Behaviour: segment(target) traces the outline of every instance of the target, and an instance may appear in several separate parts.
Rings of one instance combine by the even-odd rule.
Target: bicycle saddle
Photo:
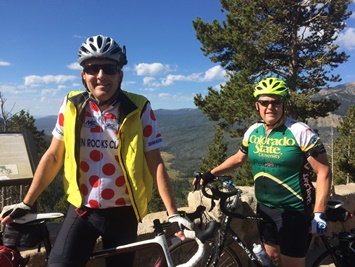
[[[62,213],[27,213],[27,214],[19,218],[13,219],[13,222],[19,224],[24,224],[40,220],[46,220],[59,218],[64,216],[64,214]]]
[[[327,207],[332,209],[336,209],[344,205],[344,202],[340,200],[328,200],[327,205]]]

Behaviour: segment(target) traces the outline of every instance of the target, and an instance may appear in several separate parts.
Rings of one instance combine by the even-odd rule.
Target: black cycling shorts
[[[269,245],[276,245],[280,246],[281,254],[287,256],[301,258],[305,257],[307,251],[310,223],[310,215],[300,211],[283,211],[267,207],[259,203],[257,204],[257,213],[269,221],[270,222],[260,222],[258,225],[259,232],[262,242]]]
[[[76,210],[74,206],[70,205],[64,221],[60,230],[57,236],[49,258],[48,267],[76,267],[85,266],[95,246],[97,238],[100,236],[102,237],[103,248],[110,248],[137,241],[137,231],[138,223],[132,207],[123,207],[103,209],[95,209],[83,208]],[[125,253],[110,257],[105,259],[107,267],[118,266],[118,262],[122,266],[133,266],[134,258],[134,253]]]

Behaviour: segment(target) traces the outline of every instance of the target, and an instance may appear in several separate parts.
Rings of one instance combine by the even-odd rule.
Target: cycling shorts
[[[300,211],[285,211],[274,209],[258,203],[257,208],[257,213],[269,222],[262,222],[258,223],[259,234],[263,243],[270,245],[278,245],[280,248],[281,254],[286,256],[300,258],[305,257],[307,250],[309,235],[310,221],[310,215]]]
[[[57,236],[49,258],[48,267],[76,267],[85,266],[96,244],[97,237],[102,236],[103,249],[110,248],[137,241],[137,230],[138,224],[132,206],[103,209],[92,209],[85,207],[78,209],[70,205],[64,221]],[[134,253],[125,253],[114,256],[105,259],[107,267],[119,266],[133,266],[134,258]]]

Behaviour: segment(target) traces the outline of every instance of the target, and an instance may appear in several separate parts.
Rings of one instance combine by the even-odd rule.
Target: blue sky
[[[124,68],[124,81],[121,87],[125,90],[145,95],[149,98],[154,109],[196,108],[192,98],[199,93],[205,95],[209,86],[216,88],[225,82],[224,71],[220,66],[211,62],[200,50],[201,44],[196,38],[192,23],[197,17],[210,22],[214,19],[222,20],[226,17],[220,10],[220,2],[216,0],[58,0],[1,0],[0,32],[1,36],[0,49],[0,91],[6,99],[5,109],[13,114],[23,108],[35,117],[56,115],[63,98],[70,90],[83,90],[80,77],[80,69],[76,62],[78,49],[87,37],[100,34],[112,37],[121,45],[126,45],[128,64]],[[347,22],[347,29],[340,34],[338,42],[342,50],[351,56],[348,62],[336,69],[335,73],[341,73],[344,83],[355,81],[354,67],[355,63],[355,14]],[[351,3],[350,10],[355,11],[355,4]]]

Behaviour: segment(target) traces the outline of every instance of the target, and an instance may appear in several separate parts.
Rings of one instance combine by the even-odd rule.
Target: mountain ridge
[[[213,126],[214,122],[208,121],[207,116],[200,110],[196,108],[185,108],[181,109],[158,109],[154,110],[165,145],[162,150],[174,156],[173,163],[173,167],[178,170],[185,170],[190,173],[194,171],[198,168],[202,158],[207,156],[208,146],[212,140],[214,133]],[[355,95],[355,82],[339,85],[329,89],[322,89],[314,98],[323,97],[338,100],[341,104],[340,108],[325,118],[309,119],[308,124],[313,128],[317,129],[325,144],[329,143],[331,138],[333,138],[333,132],[332,128],[339,126],[350,105],[354,105]],[[57,117],[53,115],[36,119],[35,124],[38,130],[43,130],[48,135],[50,135],[55,125]],[[234,152],[238,147],[238,140],[228,140],[230,149]]]

